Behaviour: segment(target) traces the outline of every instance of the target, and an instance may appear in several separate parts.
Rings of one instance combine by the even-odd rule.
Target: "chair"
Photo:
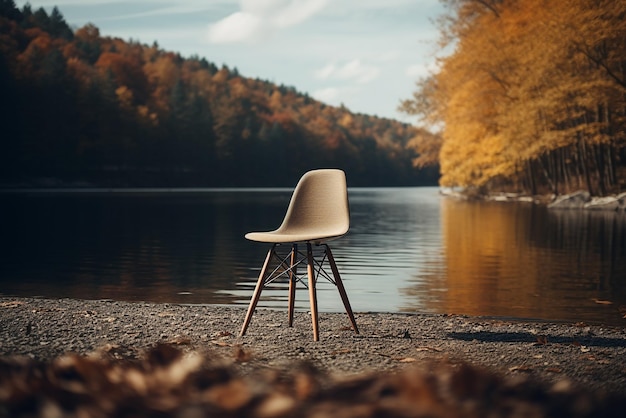
[[[319,340],[319,319],[317,306],[316,283],[320,276],[334,284],[338,290],[354,331],[358,334],[358,328],[342,281],[330,248],[326,242],[343,236],[349,230],[349,207],[345,172],[337,169],[321,169],[310,171],[304,174],[298,183],[293,193],[284,220],[277,230],[266,232],[251,232],[245,235],[245,239],[272,244],[261,270],[240,334],[245,335],[263,288],[280,277],[289,277],[288,321],[289,327],[293,326],[295,294],[297,281],[308,287],[310,301],[314,342]],[[291,249],[287,256],[281,257],[277,252],[277,247],[283,244],[291,244]],[[306,263],[308,283],[304,282],[304,276],[298,276],[298,265]],[[306,253],[299,251],[299,244],[306,244]],[[324,268],[325,263],[330,266],[332,277]],[[277,265],[271,272],[269,267],[273,264]],[[318,254],[314,255],[313,246],[315,246]]]

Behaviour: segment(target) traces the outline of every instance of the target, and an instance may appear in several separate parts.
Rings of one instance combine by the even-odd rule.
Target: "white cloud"
[[[315,77],[319,79],[325,80],[331,77],[333,73],[334,73],[336,69],[334,64],[331,63],[320,69],[316,71],[315,72]]]
[[[328,4],[328,0],[240,0],[240,7],[242,11],[266,19],[278,27],[286,27],[295,25],[304,21],[318,13]]]
[[[169,16],[187,14],[207,13],[215,10],[215,6],[211,6],[206,4],[192,4],[178,4],[173,6],[157,7],[140,12],[132,13],[128,13],[120,15],[112,15],[107,17],[103,17],[102,20],[109,20],[130,19],[146,17],[165,16]]]
[[[328,0],[240,0],[240,10],[209,26],[208,37],[209,41],[215,43],[231,43],[256,41],[264,39],[273,34],[276,30],[296,25],[316,15],[326,7]]]
[[[339,89],[331,87],[317,90],[312,93],[312,97],[319,101],[326,102],[331,102],[339,96]]]
[[[315,72],[316,78],[325,80],[326,79],[335,79],[347,81],[352,81],[361,84],[366,84],[376,79],[380,73],[380,69],[374,66],[363,64],[360,60],[356,59],[348,62],[340,66],[336,66],[334,63],[329,64]]]
[[[209,27],[208,38],[211,42],[218,43],[223,43],[244,42],[251,41],[268,36],[272,29],[265,24],[262,19],[255,15],[245,12],[236,12]]]
[[[250,13],[258,15],[265,15],[272,12],[272,11],[284,6],[285,4],[290,2],[290,0],[239,0],[241,10]]]
[[[324,9],[328,2],[328,0],[293,0],[283,9],[279,11],[272,19],[275,24],[279,27],[289,27],[300,23],[312,17]]]
[[[376,67],[362,64],[359,60],[353,60],[343,65],[345,66],[339,68],[337,72],[338,77],[342,79],[353,79],[358,83],[362,83],[362,84],[370,82],[377,78],[380,72],[380,70]]]

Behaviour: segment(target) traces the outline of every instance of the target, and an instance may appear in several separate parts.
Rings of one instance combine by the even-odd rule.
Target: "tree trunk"
[[[530,192],[533,196],[537,194],[537,189],[535,175],[533,168],[533,164],[532,164],[531,160],[527,160],[525,165],[526,165],[528,184],[530,188]]]
[[[587,166],[587,162],[586,153],[587,155],[586,144],[584,138],[580,138],[578,142],[578,149],[580,165],[584,173],[585,179],[587,185],[587,189],[591,195],[593,193],[592,184],[589,171],[589,167]]]
[[[596,165],[596,169],[598,177],[597,181],[600,195],[602,196],[606,195],[605,170],[605,165],[603,148],[604,148],[602,144],[599,144],[593,147]]]

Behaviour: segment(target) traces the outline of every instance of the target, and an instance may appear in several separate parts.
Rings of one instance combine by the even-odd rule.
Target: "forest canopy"
[[[156,43],[148,45],[105,36],[92,23],[76,29],[69,27],[58,8],[33,10],[29,4],[18,10],[12,0],[0,0],[0,112],[2,147],[0,162],[0,186],[78,185],[126,187],[292,186],[303,172],[312,168],[337,167],[346,170],[349,184],[355,186],[396,186],[437,184],[438,168],[416,169],[414,163],[419,157],[412,145],[416,138],[432,136],[427,131],[393,120],[353,113],[344,107],[327,106],[290,87],[240,75],[236,68],[219,67],[206,59],[195,56],[184,58],[177,53],[162,50]]]
[[[403,102],[402,109],[408,113],[419,116],[426,127],[439,127],[441,135],[432,140],[422,137],[417,145],[423,164],[439,161],[441,169],[440,185],[467,188],[484,192],[505,190],[529,193],[551,193],[560,194],[583,188],[598,196],[626,189],[626,0],[570,0],[566,2],[546,0],[443,0],[448,11],[439,21],[441,29],[441,47],[452,52],[439,60],[438,70],[430,77],[420,80],[412,98]]]

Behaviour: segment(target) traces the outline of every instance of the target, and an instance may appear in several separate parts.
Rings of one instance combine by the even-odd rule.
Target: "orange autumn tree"
[[[565,8],[562,3],[546,0],[447,0],[451,13],[441,18],[442,42],[454,51],[440,61],[439,71],[420,83],[412,99],[404,102],[403,109],[410,114],[420,115],[425,122],[441,127],[440,161],[443,185],[469,188],[562,193],[583,187],[600,196],[623,188],[625,148],[624,103],[626,50],[626,2],[602,0],[571,0]]]
[[[73,32],[55,7],[50,14],[43,8],[34,10],[27,4],[20,11],[11,0],[0,0],[0,101],[3,151],[0,155],[0,184],[131,186],[292,186],[302,172],[315,167],[343,167],[353,185],[367,186],[432,184],[437,180],[435,170],[415,170],[411,162],[421,157],[408,143],[419,131],[407,123],[352,112],[343,106],[328,106],[291,87],[240,75],[236,68],[218,67],[207,59],[194,56],[186,58],[175,52],[162,50],[156,42],[147,45],[102,35],[97,27],[89,23]]]

